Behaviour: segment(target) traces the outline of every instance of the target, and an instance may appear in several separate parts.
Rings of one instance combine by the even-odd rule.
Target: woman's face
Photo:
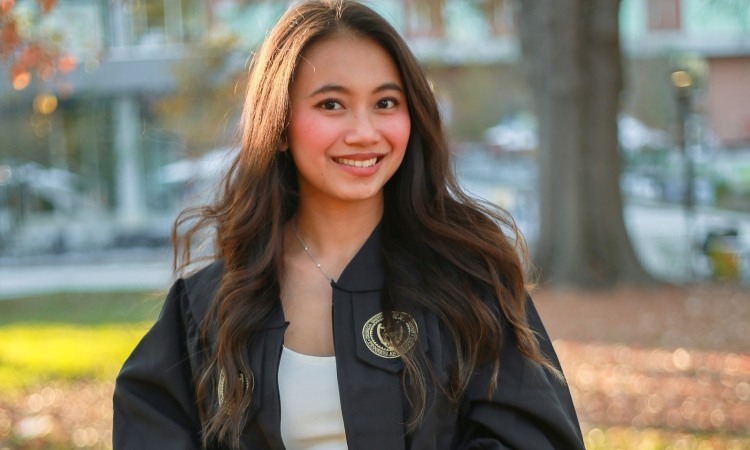
[[[298,171],[301,197],[351,202],[382,198],[382,188],[401,164],[410,134],[410,119],[403,85],[398,69],[390,56],[380,45],[370,40],[343,34],[337,37],[320,41],[311,45],[300,60],[290,91],[291,112],[285,141],[281,150],[289,148]]]

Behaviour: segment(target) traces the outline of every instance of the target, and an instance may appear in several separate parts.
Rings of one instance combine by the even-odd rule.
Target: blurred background
[[[401,31],[431,79],[449,133],[456,170],[465,189],[504,208],[513,216],[528,243],[540,283],[532,293],[560,357],[573,394],[588,449],[750,449],[750,0],[380,0],[368,3]],[[112,384],[121,364],[156,317],[171,280],[169,231],[179,210],[206,201],[237,146],[236,132],[250,55],[291,2],[284,1],[218,0],[0,0],[0,449],[111,448]]]

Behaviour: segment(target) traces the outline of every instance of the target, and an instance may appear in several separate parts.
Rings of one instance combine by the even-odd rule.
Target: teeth
[[[374,165],[377,161],[377,157],[372,159],[361,161],[363,160],[354,160],[342,158],[334,158],[334,161],[340,164],[348,165],[349,166],[362,167],[366,168]]]

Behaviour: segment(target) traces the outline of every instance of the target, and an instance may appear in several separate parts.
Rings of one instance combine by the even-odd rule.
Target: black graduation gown
[[[411,409],[403,393],[401,374],[404,365],[399,358],[384,358],[371,351],[363,337],[363,326],[380,311],[380,290],[383,282],[378,227],[346,268],[338,281],[333,283],[333,329],[340,397],[348,448],[352,450],[449,450],[550,450],[585,449],[568,388],[546,371],[526,361],[518,352],[513,334],[504,326],[500,376],[497,390],[488,398],[489,367],[480,368],[474,376],[459,409],[430,408],[417,432],[407,435],[405,425]],[[194,450],[200,448],[200,424],[196,404],[193,375],[202,362],[198,328],[218,287],[223,268],[220,260],[190,277],[178,280],[171,288],[158,319],[127,360],[117,378],[114,396],[113,450],[174,449]],[[253,398],[240,440],[242,449],[282,449],[277,374],[286,323],[280,306],[266,321],[260,334],[248,350],[254,377]],[[436,368],[444,368],[447,360],[437,317],[430,313],[414,315],[420,345]],[[527,304],[529,325],[538,333],[542,352],[559,368],[559,361],[530,298]]]

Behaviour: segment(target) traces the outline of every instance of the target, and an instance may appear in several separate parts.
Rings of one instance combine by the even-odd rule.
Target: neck
[[[380,195],[370,199],[354,202],[341,202],[331,203],[321,202],[314,198],[301,196],[300,201],[295,219],[298,233],[304,242],[315,257],[324,266],[327,273],[336,280],[348,263],[354,256],[371,234],[381,219],[383,212],[383,199]]]

